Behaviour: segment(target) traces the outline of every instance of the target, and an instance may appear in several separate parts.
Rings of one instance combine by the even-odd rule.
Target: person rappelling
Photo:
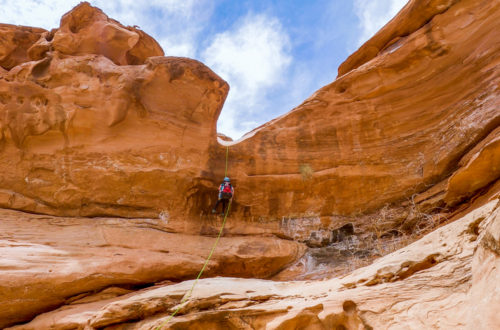
[[[228,205],[232,198],[234,194],[234,187],[231,185],[229,177],[225,177],[224,180],[219,187],[218,198],[218,199],[213,209],[212,208],[212,213],[216,213],[219,204],[222,204],[222,210],[221,215],[223,216],[227,210]]]

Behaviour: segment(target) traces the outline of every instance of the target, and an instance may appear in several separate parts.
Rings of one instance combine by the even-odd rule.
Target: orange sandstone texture
[[[27,51],[35,60],[4,68],[0,80],[1,145],[0,206],[42,213],[91,216],[95,215],[156,217],[161,213],[169,213],[176,231],[196,231],[196,221],[206,217],[216,198],[215,192],[218,182],[224,176],[225,148],[217,144],[216,123],[229,86],[208,68],[194,60],[157,56],[163,54],[156,42],[139,30],[121,25],[85,2],[63,17],[60,28],[44,33]],[[499,124],[499,41],[500,3],[465,0],[457,1],[433,1],[425,12],[417,10],[428,2],[413,1],[384,29],[377,56],[324,87],[295,109],[252,132],[240,142],[229,142],[229,172],[237,189],[232,215],[255,226],[235,228],[235,232],[270,232],[287,235],[278,220],[314,217],[316,222],[328,223],[336,216],[351,216],[372,211],[388,203],[397,203],[447,180],[462,165],[461,158],[488,136]],[[451,190],[440,203],[450,207],[496,180],[498,172],[483,173],[475,184],[460,184],[465,175],[454,176],[449,186]],[[497,162],[493,145],[480,155]],[[352,56],[362,56],[366,50],[362,47]]]
[[[125,220],[114,218],[65,218],[26,214],[18,211],[0,210],[0,288],[0,328],[29,320],[39,314],[59,307],[89,301],[93,293],[104,291],[109,293],[110,288],[118,287],[135,289],[166,280],[177,281],[197,277],[216,238],[169,233],[165,231],[166,220],[148,219]],[[223,237],[215,254],[206,267],[203,277],[220,276],[232,276],[252,278],[269,278],[302,255],[303,248],[299,243],[268,237]],[[105,295],[94,300],[106,299]]]
[[[471,196],[477,190],[486,186],[491,182],[495,182],[500,176],[500,128],[498,128],[490,134],[479,144],[474,147],[467,155],[463,157],[459,164],[460,168],[450,177],[446,191],[445,201],[449,204],[457,203]]]
[[[18,65],[30,60],[28,52],[41,37],[48,32],[46,30],[39,28],[28,27],[5,24],[0,24],[0,73],[2,73],[2,69],[8,70]]]
[[[170,215],[184,211],[191,200],[193,181],[201,180],[209,159],[210,150],[216,143],[216,122],[228,91],[228,84],[198,61],[182,58],[156,56],[164,53],[154,40],[139,30],[124,27],[107,17],[98,9],[82,3],[62,18],[60,28],[51,32],[51,37],[42,36],[37,44],[46,50],[37,52],[37,60],[27,61],[11,68],[6,66],[0,77],[0,122],[1,126],[0,147],[2,173],[0,177],[0,206],[33,212],[66,215],[81,215],[158,216],[163,210]],[[19,26],[21,32],[27,29]]]
[[[186,234],[214,235],[221,221],[207,214],[215,201],[215,190],[224,173],[225,147],[217,143],[216,122],[229,89],[228,84],[200,62],[184,58],[166,57],[156,42],[140,30],[119,24],[85,2],[64,16],[60,27],[49,32],[41,29],[3,25],[0,49],[0,207],[75,218],[24,215],[11,210],[2,212],[2,296],[1,327],[27,321],[38,314],[42,315],[17,329],[70,328],[99,328],[133,322],[132,328],[155,328],[174,310],[191,283],[133,292],[139,286],[194,277],[214,239]],[[220,136],[221,143],[229,145],[229,171],[237,190],[225,236],[206,272],[208,276],[270,277],[301,256],[304,247],[297,243],[264,236],[270,233],[297,240],[309,238],[312,230],[367,219],[358,215],[407,200],[450,209],[468,201],[483,189],[498,190],[499,147],[498,143],[500,66],[500,3],[496,1],[413,0],[387,26],[340,67],[340,77],[287,114],[250,133],[240,142]],[[485,207],[420,241],[342,279],[307,283],[280,283],[223,279],[203,281],[191,302],[174,321],[172,327],[272,328],[382,328],[406,325],[447,328],[478,324],[487,328],[497,323],[498,298],[491,283],[498,283],[498,195]],[[324,230],[311,245],[319,244],[332,233]],[[104,215],[132,218],[87,219],[78,217]],[[245,237],[228,237],[237,233],[249,235]]]
[[[369,40],[362,45],[359,50],[348,57],[338,68],[338,75],[340,76],[360,66],[374,58],[387,48],[429,23],[434,17],[447,11],[452,5],[456,4],[459,0],[410,0],[396,17],[395,17],[383,27]]]
[[[277,282],[252,279],[220,278],[201,280],[196,287],[190,300],[163,329],[325,329],[399,329],[403,327],[410,329],[496,329],[499,323],[498,308],[500,304],[498,290],[500,256],[499,251],[500,207],[498,193],[492,200],[467,213],[455,222],[443,227],[414,243],[344,277],[318,281]],[[160,286],[116,297],[109,294],[107,299],[92,303],[92,298],[40,315],[29,323],[11,328],[17,330],[82,328],[91,329],[100,329],[104,327],[135,329],[154,329],[165,324],[170,315],[178,306],[183,296],[192,286],[191,280],[179,284]]]
[[[260,216],[275,218],[315,215],[321,217],[340,215],[354,215],[377,209],[387,203],[396,203],[428,189],[452,175],[461,166],[469,166],[451,179],[446,200],[448,207],[498,179],[498,149],[494,140],[481,144],[500,124],[500,33],[500,1],[433,1],[425,20],[417,9],[430,1],[413,1],[367,44],[375,42],[381,34],[390,42],[388,36],[405,35],[393,43],[364,64],[345,73],[331,84],[320,89],[295,109],[255,130],[230,147],[230,172],[237,180],[238,193],[235,210],[239,216],[256,219]],[[479,158],[467,165],[460,159],[478,144],[485,148],[475,151]],[[364,46],[352,56],[363,57],[366,50]],[[474,183],[463,182],[466,174],[468,178],[474,177]],[[222,158],[222,149],[214,161]]]
[[[164,55],[162,48],[155,40],[145,33],[133,27],[125,27],[118,22],[107,17],[100,9],[91,6],[85,2],[79,5],[62,17],[60,27],[54,34],[51,44],[54,50],[67,55],[76,55],[95,54],[102,55],[112,60],[115,64],[122,65],[133,64],[131,65],[143,64],[148,57]]]

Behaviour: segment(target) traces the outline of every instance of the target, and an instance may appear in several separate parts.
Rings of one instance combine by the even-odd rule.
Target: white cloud
[[[202,61],[229,83],[231,89],[218,122],[218,128],[221,133],[237,138],[257,125],[259,120],[258,113],[264,110],[266,103],[266,95],[269,90],[284,82],[287,69],[291,62],[289,38],[278,19],[265,15],[257,15],[249,14],[236,23],[233,29],[217,34],[209,45],[202,53]]]
[[[358,41],[358,46],[365,42],[370,38],[382,27],[390,20],[407,4],[408,0],[355,0],[354,5],[356,14],[360,21],[360,26],[362,30],[362,33]]]
[[[58,27],[61,16],[81,1],[77,0],[60,0],[44,1],[26,0],[22,1],[18,0],[0,0],[0,22],[10,24],[30,26],[41,27],[49,30],[52,28]]]

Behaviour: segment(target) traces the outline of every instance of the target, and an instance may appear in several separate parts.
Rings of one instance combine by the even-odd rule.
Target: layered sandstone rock
[[[103,55],[110,59],[116,64],[120,65],[133,64],[131,65],[143,64],[148,57],[164,55],[163,51],[159,44],[150,36],[134,27],[125,27],[118,22],[107,17],[100,9],[90,6],[88,3],[84,2],[62,17],[60,27],[54,34],[51,44],[54,50],[64,54],[73,55],[77,55],[96,54]]]
[[[62,17],[60,27],[49,32],[43,29],[38,28],[0,24],[0,32],[2,36],[0,43],[0,66],[9,70],[18,65],[33,60],[40,60],[46,57],[48,52],[56,51],[61,54],[70,55],[83,55],[92,54],[103,55],[119,65],[136,64],[144,64],[148,57],[165,55],[162,48],[153,38],[135,27],[125,26],[114,20],[107,17],[100,9],[93,7],[87,2],[83,2]]]
[[[210,151],[216,143],[216,121],[228,90],[228,84],[198,61],[181,58],[155,56],[164,54],[152,38],[133,28],[126,28],[108,18],[98,9],[84,3],[63,17],[60,28],[52,32],[53,36],[50,42],[43,37],[38,45],[49,42],[47,50],[39,52],[41,59],[20,64],[3,73],[0,78],[1,157],[0,206],[33,212],[66,215],[94,215],[109,214],[127,217],[138,216],[157,216],[162,212],[171,215],[189,210],[189,204],[197,203],[193,193],[193,183],[204,180],[202,174],[206,169]]]
[[[447,9],[439,15],[429,16],[425,25],[416,24],[412,30],[413,21],[418,21],[413,5],[424,6],[427,1],[413,2],[383,29],[383,35],[397,35],[401,26],[408,26],[405,36],[361,66],[343,75],[331,84],[324,87],[291,112],[250,133],[239,142],[230,147],[230,172],[237,180],[238,192],[236,209],[239,216],[256,219],[260,216],[275,218],[316,215],[324,222],[329,222],[337,215],[355,215],[379,208],[387,203],[399,202],[425,190],[448,178],[460,166],[462,158],[478,144],[489,150],[474,152],[484,155],[483,165],[498,168],[497,150],[492,139],[492,145],[480,144],[500,123],[499,59],[500,49],[500,2],[464,0],[459,1],[433,1],[432,12]],[[498,170],[477,172],[469,166],[478,183],[458,186],[461,175],[455,176],[449,184],[452,190],[445,199],[451,205],[498,179]],[[363,47],[357,52],[364,53]],[[213,160],[224,158],[220,155]]]
[[[130,292],[130,289],[136,289],[166,280],[177,281],[196,277],[203,265],[215,241],[214,237],[193,236],[165,232],[165,220],[147,219],[124,220],[109,218],[65,218],[31,215],[16,211],[0,210],[0,270],[0,328],[32,319],[36,315],[63,305],[100,300]],[[297,243],[269,237],[222,237],[216,252],[204,271],[204,276],[232,276],[256,278],[270,277],[298,258],[303,253],[303,247]],[[102,292],[99,297],[91,298],[92,294]]]
[[[460,183],[470,173],[463,169],[447,183],[448,178],[461,166],[478,166],[482,162],[466,165],[467,153],[474,149],[486,166],[498,163],[496,148],[484,142],[499,124],[498,71],[498,26],[500,12],[498,2],[456,1],[433,1],[423,15],[418,9],[428,3],[413,1],[383,30],[381,42],[378,37],[370,41],[385,45],[398,35],[406,35],[388,46],[381,46],[377,56],[321,89],[297,108],[254,131],[238,142],[220,141],[229,145],[229,171],[238,192],[232,207],[234,215],[245,222],[234,226],[234,233],[272,233],[289,237],[285,219],[299,223],[314,222],[314,230],[329,230],[356,219],[356,215],[374,211],[386,204],[399,203],[419,193],[439,195],[434,206],[451,208],[478,190],[486,187],[498,178],[498,173],[483,170],[475,184]],[[1,184],[4,189],[0,201],[2,207],[62,215],[158,216],[162,211],[171,215],[171,230],[196,232],[198,227],[192,222],[206,217],[216,198],[214,191],[224,173],[226,148],[217,144],[215,124],[228,89],[227,84],[199,62],[179,58],[147,57],[162,54],[157,44],[142,32],[109,19],[99,10],[83,3],[63,17],[60,28],[46,34],[30,49],[36,61],[28,61],[3,72],[0,87],[3,135]],[[308,240],[311,233],[306,230],[303,239]],[[363,47],[356,54],[363,57]]]
[[[472,265],[472,285],[469,294],[470,303],[466,313],[467,319],[467,324],[470,328],[485,329],[492,329],[496,327],[500,324],[500,316],[497,311],[500,306],[500,295],[498,282],[500,284],[500,221],[498,215],[496,219],[491,219],[483,225],[483,229],[480,233],[478,246],[474,254]]]
[[[146,64],[138,66],[118,67],[105,57],[93,55],[73,57],[61,57],[57,54],[37,62],[30,62],[9,71],[0,82],[0,90],[3,134],[1,167],[5,168],[0,179],[3,190],[0,199],[0,206],[44,213],[75,215],[114,214],[124,216],[157,216],[163,208],[172,213],[186,208],[186,200],[194,178],[199,177],[208,160],[208,150],[215,140],[215,120],[227,92],[227,84],[199,62],[179,58],[157,57],[148,59]]]
[[[366,42],[354,53],[347,58],[338,68],[338,76],[341,76],[369,61],[394,44],[426,25],[436,16],[445,12],[460,0],[410,0],[403,8],[400,13],[377,32],[371,39]]]
[[[444,199],[447,204],[455,204],[467,198],[471,197],[473,193],[495,181],[500,177],[500,128],[498,128],[490,134],[479,144],[474,147],[468,154],[463,157],[459,163],[460,167],[452,176],[449,180]]]
[[[198,61],[165,56],[156,42],[140,30],[122,25],[84,2],[63,17],[60,27],[49,32],[41,29],[1,25],[0,30],[7,36],[0,45],[0,207],[67,217],[27,215],[16,211],[2,211],[2,246],[1,327],[32,320],[21,329],[103,327],[157,328],[175,308],[192,283],[152,286],[155,282],[194,278],[211,247],[222,220],[208,213],[216,200],[215,188],[224,174],[226,149],[229,153],[229,171],[237,190],[221,244],[207,270],[206,276],[271,277],[304,253],[303,241],[312,248],[344,242],[342,237],[381,244],[384,235],[422,234],[421,219],[430,225],[429,229],[465,210],[468,215],[412,245],[340,279],[311,282],[281,283],[254,280],[220,279],[204,280],[170,327],[229,328],[386,328],[409,324],[415,327],[453,328],[479,324],[487,328],[497,323],[498,296],[492,283],[498,282],[498,232],[499,122],[500,4],[496,1],[412,0],[393,21],[342,65],[340,77],[287,114],[250,133],[240,142],[216,135],[216,122],[229,88],[226,82]],[[119,216],[124,218],[85,218],[80,216]]]
[[[3,69],[9,70],[18,65],[30,60],[30,56],[28,54],[29,49],[41,38],[41,36],[47,32],[46,30],[39,28],[9,25],[10,24],[0,24],[0,34],[3,38],[0,38],[0,73],[2,73]]]
[[[498,251],[500,227],[500,200],[497,193],[490,201],[456,221],[439,229],[426,237],[345,277],[313,282],[278,282],[229,278],[206,279],[199,282],[188,302],[182,305],[178,315],[166,323],[168,318],[192,285],[191,281],[175,285],[161,286],[97,302],[75,304],[39,316],[29,323],[12,329],[34,329],[47,328],[58,329],[84,327],[95,329],[110,326],[126,325],[127,329],[155,329],[161,325],[165,329],[185,329],[190,328],[221,329],[399,329],[402,325],[411,329],[431,328],[436,329],[469,328],[494,329],[500,322],[498,315],[499,297],[496,283],[500,280],[498,269],[500,258]]]

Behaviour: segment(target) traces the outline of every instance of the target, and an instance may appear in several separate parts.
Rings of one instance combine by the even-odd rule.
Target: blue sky
[[[126,25],[136,25],[156,39],[162,46],[167,56],[185,56],[202,61],[229,83],[231,89],[218,122],[218,131],[235,139],[254,128],[291,110],[318,89],[335,79],[338,66],[354,51],[388,21],[406,4],[408,0],[311,0],[307,1],[279,0],[91,0],[92,4],[104,10],[106,14]],[[48,29],[58,27],[60,16],[78,4],[79,0],[0,0],[0,22],[41,27]]]

